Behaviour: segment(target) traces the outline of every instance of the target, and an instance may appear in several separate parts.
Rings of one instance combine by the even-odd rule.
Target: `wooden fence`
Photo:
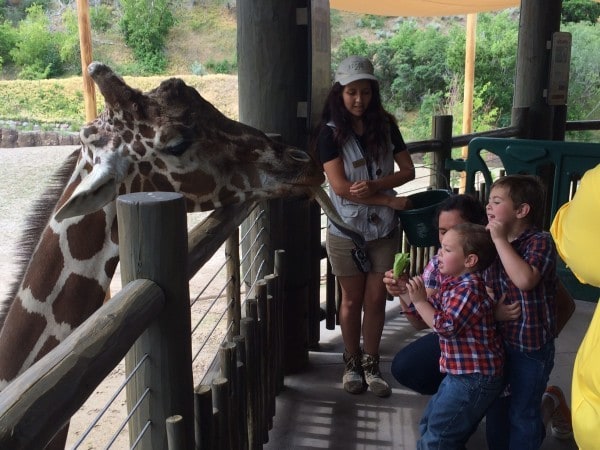
[[[126,363],[130,446],[139,449],[199,449],[260,448],[267,439],[275,411],[275,396],[283,385],[281,357],[281,283],[284,251],[274,252],[275,270],[255,285],[255,297],[245,301],[245,315],[242,319],[239,286],[239,258],[229,254],[228,319],[230,323],[228,338],[220,347],[220,375],[207,384],[193,387],[191,361],[189,294],[187,282],[228,238],[227,250],[238,248],[238,227],[255,205],[244,205],[217,210],[187,235],[184,198],[175,193],[139,193],[119,197],[117,204],[120,235],[120,251],[123,288],[57,347],[35,364],[0,393],[0,448],[23,449],[41,449],[82,405],[86,399],[124,356]]]

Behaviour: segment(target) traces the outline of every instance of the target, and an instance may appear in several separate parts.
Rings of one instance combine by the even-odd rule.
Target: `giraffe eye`
[[[190,144],[189,141],[183,141],[179,143],[178,144],[169,146],[165,148],[165,152],[175,156],[180,156],[186,151]]]

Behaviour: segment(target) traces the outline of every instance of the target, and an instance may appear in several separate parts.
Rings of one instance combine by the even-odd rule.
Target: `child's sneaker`
[[[573,436],[573,432],[571,418],[571,412],[568,406],[562,390],[557,386],[548,386],[543,396],[550,396],[555,406],[554,412],[551,417],[551,426],[552,434],[555,438],[563,440],[565,439],[569,439]]]
[[[365,383],[363,369],[361,365],[361,353],[351,355],[344,350],[343,358],[345,365],[345,369],[343,377],[343,389],[352,394],[359,394],[365,391]]]
[[[387,397],[391,395],[391,389],[389,385],[382,377],[379,368],[379,355],[373,355],[363,354],[361,362],[366,382],[373,393],[380,397]]]

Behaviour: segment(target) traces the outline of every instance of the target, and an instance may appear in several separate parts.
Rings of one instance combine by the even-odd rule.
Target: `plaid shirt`
[[[536,268],[541,275],[541,280],[532,290],[524,291],[517,288],[508,276],[499,258],[485,271],[484,276],[486,283],[493,291],[495,299],[499,299],[503,293],[506,293],[505,303],[519,302],[521,306],[521,315],[519,319],[512,321],[500,322],[499,327],[506,345],[524,352],[529,352],[539,349],[556,336],[556,306],[555,299],[557,279],[556,270],[557,253],[551,235],[547,232],[532,228],[527,230],[510,243],[518,254],[531,266]]]
[[[498,376],[502,375],[504,360],[504,349],[501,337],[497,331],[494,319],[494,301],[487,295],[483,279],[479,273],[468,273],[458,277],[446,277],[439,291],[428,299],[436,310],[433,319],[433,329],[439,336],[441,350],[440,365],[440,371],[452,374],[461,374],[478,373],[490,376]]]
[[[439,265],[439,257],[437,252],[429,261],[423,271],[422,276],[424,283],[425,287],[431,289],[439,290],[442,284],[443,280],[448,277],[440,273],[438,265]],[[418,312],[412,303],[407,307],[409,308],[403,312],[407,315],[419,316]]]

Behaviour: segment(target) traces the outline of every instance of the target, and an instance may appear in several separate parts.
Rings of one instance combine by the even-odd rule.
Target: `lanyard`
[[[362,156],[366,163],[368,175],[370,180],[374,180],[372,173],[371,159],[370,158],[364,150],[358,138],[354,132],[353,134],[354,140],[357,145]]]

